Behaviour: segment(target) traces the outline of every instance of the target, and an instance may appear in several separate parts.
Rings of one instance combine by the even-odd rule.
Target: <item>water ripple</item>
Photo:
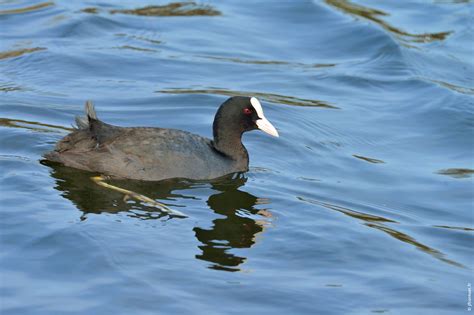
[[[333,63],[326,63],[328,64],[320,63],[309,64],[297,62],[292,62],[277,60],[255,60],[245,59],[234,57],[211,56],[203,55],[197,55],[196,57],[204,58],[206,59],[226,61],[234,63],[248,64],[263,65],[285,65],[304,68],[322,68],[333,67],[337,65]]]
[[[474,90],[473,88],[465,87],[446,82],[440,80],[428,79],[426,78],[425,80],[439,85],[450,90],[463,94],[474,95]],[[424,79],[423,77],[422,80]]]
[[[37,122],[22,120],[18,119],[0,118],[0,126],[5,127],[16,128],[20,128],[27,129],[39,132],[58,132],[58,131],[62,132],[67,131],[69,132],[73,130],[72,128],[68,128],[66,127],[48,124]]]
[[[388,16],[389,14],[383,11],[353,3],[348,0],[324,0],[327,4],[345,13],[369,20],[379,25],[384,29],[395,35],[399,38],[408,42],[421,43],[425,43],[445,40],[453,31],[449,31],[434,33],[415,34],[407,32],[384,21],[380,16]]]
[[[195,2],[174,2],[165,5],[157,6],[149,6],[141,8],[133,9],[117,9],[109,11],[112,14],[117,14],[115,13],[134,15],[145,16],[214,16],[219,15],[222,13],[209,5],[199,5]]]
[[[473,169],[461,168],[451,168],[447,169],[443,169],[436,172],[438,174],[450,176],[454,178],[467,178],[471,177],[474,173],[474,171]]]
[[[54,2],[45,2],[38,4],[34,5],[15,9],[4,10],[0,10],[0,15],[10,15],[27,13],[40,10],[54,5]]]
[[[352,156],[362,160],[366,161],[370,163],[376,164],[385,163],[383,160],[375,159],[376,158],[371,158],[359,155],[352,154],[354,155]]]
[[[333,109],[340,109],[335,106],[322,101],[316,100],[307,99],[299,98],[292,96],[270,93],[258,92],[242,91],[238,91],[218,88],[198,89],[173,88],[171,89],[166,89],[155,91],[159,93],[176,94],[211,94],[231,96],[249,96],[251,95],[272,103],[276,103],[280,104],[298,106],[313,107],[317,107]]]
[[[356,219],[364,221],[365,226],[379,230],[386,233],[392,237],[403,242],[414,246],[418,249],[446,263],[462,268],[467,268],[463,265],[450,259],[447,259],[445,254],[438,250],[424,244],[418,241],[414,238],[405,233],[399,231],[391,227],[389,227],[384,223],[395,223],[399,224],[399,222],[383,217],[360,212],[336,205],[331,204],[312,199],[297,197],[300,200],[312,204],[318,205],[328,209],[334,210]]]
[[[8,51],[0,52],[0,59],[4,59],[17,57],[22,55],[32,53],[34,52],[46,50],[48,48],[40,47],[35,47],[33,48],[25,48],[21,49],[13,50]]]

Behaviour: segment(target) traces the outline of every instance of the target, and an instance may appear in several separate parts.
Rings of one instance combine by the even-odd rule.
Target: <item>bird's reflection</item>
[[[267,201],[238,189],[245,184],[247,179],[242,176],[229,176],[210,182],[194,182],[182,180],[171,180],[158,182],[124,181],[109,181],[110,183],[164,202],[177,210],[183,199],[201,199],[189,194],[189,191],[195,188],[210,187],[216,192],[208,197],[207,204],[219,217],[213,221],[210,228],[198,226],[193,227],[197,240],[202,244],[198,246],[200,252],[195,258],[210,262],[209,268],[228,271],[240,271],[240,266],[247,258],[235,255],[231,251],[237,248],[250,248],[255,242],[257,234],[263,231],[268,223],[268,218],[272,215],[266,210],[254,207]],[[115,191],[106,189],[95,184],[91,180],[92,173],[85,172],[47,161],[40,162],[51,169],[51,175],[56,181],[56,188],[62,196],[68,199],[82,212],[81,219],[85,220],[89,214],[112,213],[125,213],[129,216],[144,220],[163,219],[168,218],[166,214],[156,208],[137,202],[125,200],[123,194]],[[188,190],[185,195],[178,192]]]
[[[207,229],[195,226],[194,231],[197,238],[202,244],[199,248],[202,250],[202,254],[196,256],[196,258],[212,262],[211,268],[230,271],[236,271],[241,270],[237,267],[244,262],[246,258],[237,256],[229,252],[232,248],[250,248],[255,242],[255,238],[257,234],[263,231],[266,224],[265,220],[257,220],[251,217],[257,214],[268,218],[271,214],[265,210],[256,210],[255,205],[262,202],[262,200],[246,192],[237,189],[245,183],[246,178],[240,178],[232,181],[233,182],[214,183],[213,187],[218,193],[209,197],[207,203],[213,211],[225,217],[215,219],[211,228]]]

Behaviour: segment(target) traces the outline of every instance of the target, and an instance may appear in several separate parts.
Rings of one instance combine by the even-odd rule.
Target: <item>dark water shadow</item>
[[[207,197],[207,206],[220,217],[212,221],[212,226],[204,228],[198,225],[193,228],[196,237],[200,244],[197,249],[201,252],[194,257],[210,263],[209,268],[217,270],[232,271],[240,271],[240,266],[248,257],[234,255],[231,251],[238,248],[250,248],[256,241],[257,235],[263,231],[268,224],[268,218],[272,216],[267,210],[255,209],[255,205],[265,203],[264,200],[238,189],[246,183],[247,179],[241,175],[235,174],[210,181],[191,181],[180,179],[155,182],[108,180],[109,183],[144,195],[186,213],[186,209],[178,204],[181,199],[201,199],[188,191],[196,188],[211,187],[215,192]],[[87,220],[88,214],[120,214],[141,220],[169,220],[174,218],[154,207],[138,202],[124,199],[124,195],[116,191],[109,190],[94,184],[91,179],[94,173],[78,170],[47,161],[40,162],[51,169],[51,175],[56,181],[55,189],[65,198],[69,200],[82,212],[81,220]],[[180,192],[187,190],[186,195]]]
[[[208,228],[194,227],[194,231],[197,239],[203,244],[198,247],[203,251],[200,255],[196,255],[196,258],[213,263],[209,268],[213,269],[231,271],[240,271],[239,266],[248,258],[231,254],[229,251],[236,248],[249,248],[256,243],[256,238],[258,234],[264,231],[269,222],[263,218],[271,218],[271,213],[266,210],[255,209],[255,205],[263,203],[262,200],[253,195],[237,189],[245,184],[247,178],[240,178],[231,182],[221,182],[213,183],[212,188],[219,192],[208,198],[207,203],[214,212],[223,216],[214,220],[212,227]],[[261,220],[255,219],[251,217],[257,215],[262,216]]]
[[[364,156],[360,155],[353,154],[352,156],[361,160],[363,160],[370,163],[375,164],[381,164],[386,163],[382,160],[381,160]]]
[[[63,197],[71,201],[82,213],[81,220],[86,220],[89,214],[118,213],[124,213],[128,216],[145,220],[152,219],[158,219],[166,216],[167,214],[155,207],[144,204],[125,198],[124,194],[116,191],[107,189],[95,184],[91,179],[91,177],[99,174],[79,170],[64,166],[60,164],[44,160],[43,159],[40,163],[51,168],[51,175],[56,181],[55,189],[58,190]],[[122,182],[110,180],[108,183],[120,186],[119,187],[141,193],[153,199],[167,199],[172,200],[180,197],[185,198],[185,196],[172,193],[170,185],[166,184],[145,186],[139,182],[131,181],[122,181]],[[188,187],[184,184],[180,185],[177,181],[172,187],[178,189]]]
[[[437,171],[436,173],[442,175],[446,175],[457,179],[461,179],[468,178],[472,177],[474,173],[474,169],[460,168],[449,168],[447,169],[442,169]]]

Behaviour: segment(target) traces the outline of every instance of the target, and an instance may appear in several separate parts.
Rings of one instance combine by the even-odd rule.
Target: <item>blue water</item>
[[[26,1],[0,0],[0,314],[379,314],[463,314],[468,309],[468,286],[473,283],[474,133],[474,5],[469,1],[359,1],[337,0],[315,1],[210,1],[170,4],[163,1]],[[261,99],[266,115],[281,133],[278,140],[256,131],[245,135],[244,142],[250,154],[250,170],[247,174],[203,182],[176,180],[154,183],[127,181],[109,182],[149,197],[189,216],[185,218],[171,217],[152,206],[97,185],[89,179],[93,174],[42,162],[40,157],[68,132],[74,117],[82,112],[85,99],[94,100],[100,119],[121,126],[155,126],[184,129],[211,138],[211,125],[217,107],[231,95],[253,95]]]

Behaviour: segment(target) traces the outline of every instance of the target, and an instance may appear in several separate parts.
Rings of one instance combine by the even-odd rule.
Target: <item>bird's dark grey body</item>
[[[127,178],[141,180],[160,180],[170,178],[208,179],[219,177],[234,172],[242,172],[248,170],[248,161],[236,161],[215,150],[211,140],[188,132],[174,129],[152,128],[141,127],[135,128],[122,128],[109,125],[103,129],[106,133],[109,126],[114,129],[114,136],[104,139],[102,144],[93,137],[88,130],[78,130],[67,136],[57,144],[55,151],[49,153],[46,158],[75,168],[97,172],[121,178]]]
[[[86,118],[77,118],[78,128],[58,142],[54,150],[45,155],[46,159],[79,169],[96,172],[118,178],[155,181],[171,178],[206,179],[216,178],[230,173],[247,171],[249,161],[247,151],[241,141],[242,132],[257,128],[253,127],[238,128],[234,118],[230,120],[222,119],[222,127],[217,119],[222,113],[218,114],[214,123],[214,141],[185,131],[174,129],[143,127],[133,127],[129,128],[110,125],[98,120],[91,103],[86,106]],[[230,112],[235,112],[235,104]]]

